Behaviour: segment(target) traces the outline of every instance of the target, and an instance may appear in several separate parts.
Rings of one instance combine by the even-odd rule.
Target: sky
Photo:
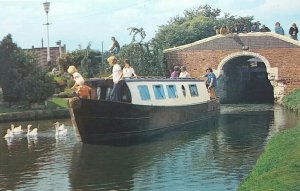
[[[130,43],[132,38],[129,34],[128,27],[143,28],[146,33],[146,41],[154,37],[155,33],[158,29],[158,26],[166,24],[173,17],[182,15],[183,11],[207,4],[214,8],[220,8],[223,14],[224,12],[239,16],[254,16],[256,20],[267,26],[273,31],[275,23],[279,20],[286,33],[293,22],[300,26],[300,0],[187,0],[49,0],[50,4],[49,19],[49,42],[50,46],[57,46],[56,42],[61,40],[62,44],[66,44],[67,50],[72,51],[79,48],[85,48],[91,41],[91,48],[97,50],[102,50],[102,43],[104,52],[112,46],[111,36],[115,36],[121,46]],[[7,34],[11,34],[15,43],[21,48],[42,47],[42,40],[45,48],[47,45],[47,28],[45,24],[47,18],[42,4],[47,0],[0,0],[0,39],[3,39]]]

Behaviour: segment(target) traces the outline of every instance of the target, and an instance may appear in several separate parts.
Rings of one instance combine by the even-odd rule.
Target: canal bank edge
[[[300,122],[296,127],[281,131],[273,137],[270,140],[265,147],[264,151],[257,161],[256,165],[247,178],[243,180],[238,189],[240,191],[244,191],[279,190],[287,190],[285,191],[294,190],[300,190],[300,182],[297,177],[300,177]],[[300,89],[298,89],[283,98],[283,106],[292,110],[299,113],[300,109]]]
[[[68,109],[57,109],[55,110],[32,110],[20,112],[14,112],[4,113],[0,113],[0,123],[7,122],[17,121],[34,120],[48,119],[61,118],[69,118],[70,116]]]
[[[266,146],[264,151],[257,161],[256,165],[249,175],[241,184],[238,190],[241,191],[262,191],[266,190],[279,191],[293,191],[300,190],[300,183],[299,179],[300,175],[300,123],[295,128],[291,128],[287,130],[280,132],[270,139],[270,140]]]

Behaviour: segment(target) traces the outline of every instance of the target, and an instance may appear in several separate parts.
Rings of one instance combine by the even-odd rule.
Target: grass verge
[[[288,108],[294,111],[300,112],[300,89],[297,89],[295,90],[288,95],[284,97],[282,101],[283,101],[283,105]]]
[[[243,191],[295,191],[300,190],[300,183],[299,179],[300,175],[300,124],[298,124],[297,127],[286,130],[278,133],[278,134],[271,138],[266,147],[264,153],[260,157],[257,162],[255,167],[248,177],[243,181],[238,190]]]
[[[49,109],[64,109],[68,108],[67,103],[67,99],[63,98],[52,98],[47,101],[47,105],[46,108]]]
[[[240,191],[300,191],[300,123],[295,128],[291,128],[280,132],[271,139],[267,144],[263,153],[258,160],[255,167],[247,178],[243,181],[238,189]],[[300,111],[300,89],[298,89],[283,98],[283,105],[288,108],[298,112]]]

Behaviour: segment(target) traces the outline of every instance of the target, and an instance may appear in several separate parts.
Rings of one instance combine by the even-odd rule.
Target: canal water
[[[104,146],[83,144],[78,141],[69,119],[57,120],[65,124],[69,132],[65,138],[55,138],[55,129],[51,126],[56,120],[14,123],[16,125],[22,124],[24,128],[28,123],[32,123],[33,127],[38,127],[38,135],[36,139],[27,140],[25,134],[17,136],[10,140],[2,138],[10,124],[0,124],[0,190],[128,190],[202,190],[209,191],[236,190],[239,184],[249,173],[262,151],[268,139],[277,132],[283,129],[295,126],[299,118],[294,114],[276,106],[268,105],[226,105],[221,107],[221,114],[217,117],[212,118],[199,123],[175,129],[154,138],[150,141],[130,146]]]

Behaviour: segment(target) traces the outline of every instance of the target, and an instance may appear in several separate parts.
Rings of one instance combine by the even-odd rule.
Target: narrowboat
[[[211,100],[204,81],[196,78],[176,78],[172,79],[157,77],[138,77],[136,78],[126,78],[119,82],[120,97],[120,101],[111,101],[110,97],[112,91],[113,83],[111,79],[94,78],[86,80],[86,84],[91,88],[91,94],[89,98],[74,97],[69,99],[69,109],[72,122],[82,142],[90,144],[120,145],[147,140],[154,136],[173,128],[182,126],[215,116],[219,113],[220,105],[218,99]]]

